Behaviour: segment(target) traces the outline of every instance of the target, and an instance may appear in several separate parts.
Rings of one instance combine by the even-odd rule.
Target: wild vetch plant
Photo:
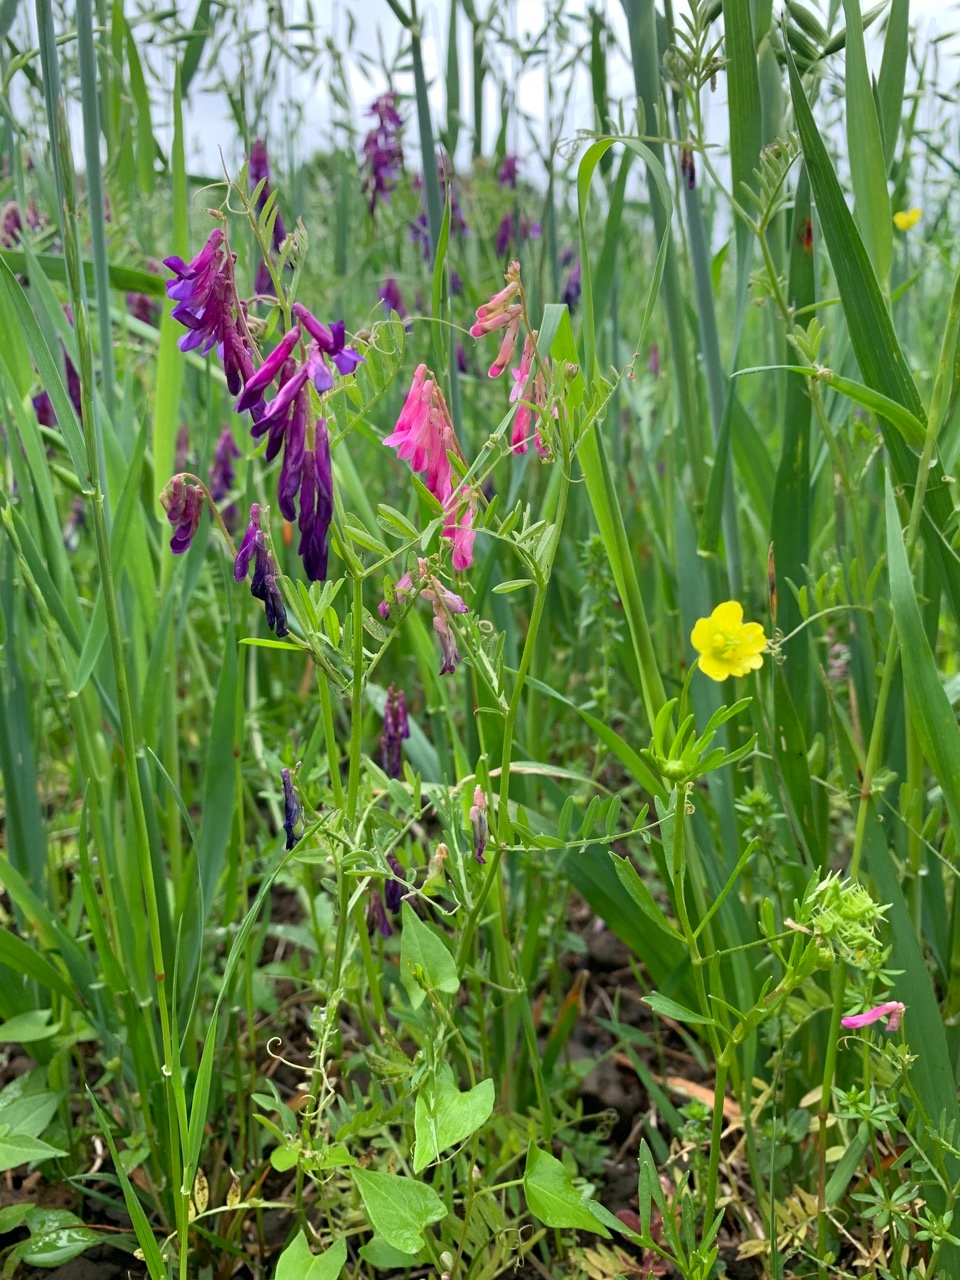
[[[910,6],[690,4],[624,0],[624,16],[548,6],[538,31],[455,1],[443,39],[444,111],[436,111],[423,12],[390,0],[396,26],[375,57],[349,7],[337,35],[244,10],[57,12],[44,1],[6,13],[0,187],[0,777],[0,1159],[5,1276],[98,1247],[104,1264],[153,1276],[402,1277],[714,1275],[927,1277],[960,1275],[958,1119],[960,731],[955,717],[960,589],[955,513],[960,295],[953,193],[956,164],[934,49],[910,31]],[[220,95],[234,123],[198,151],[189,124],[200,93]],[[331,86],[329,139],[305,116],[306,83]],[[546,89],[542,120],[526,111],[528,76]]]

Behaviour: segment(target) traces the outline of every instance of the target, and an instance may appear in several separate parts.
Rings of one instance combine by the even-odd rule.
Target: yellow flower
[[[922,212],[920,208],[915,207],[909,210],[904,210],[898,211],[893,214],[893,220],[897,228],[901,231],[907,231],[916,225],[922,216]]]
[[[691,635],[691,643],[700,655],[698,665],[707,676],[719,682],[731,676],[744,676],[749,671],[762,667],[762,655],[767,643],[762,626],[758,623],[743,623],[743,608],[737,601],[727,601],[716,606],[710,617],[698,619]]]

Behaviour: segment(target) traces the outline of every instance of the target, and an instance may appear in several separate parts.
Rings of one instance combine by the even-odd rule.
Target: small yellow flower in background
[[[718,605],[709,618],[698,619],[691,635],[691,643],[700,655],[698,665],[707,676],[719,682],[731,676],[742,676],[762,666],[762,655],[767,643],[763,628],[759,623],[743,623],[743,608],[737,601],[727,601]]]
[[[896,227],[901,231],[905,231],[909,230],[917,224],[922,216],[921,208],[915,207],[911,209],[898,211],[893,214],[893,220]]]

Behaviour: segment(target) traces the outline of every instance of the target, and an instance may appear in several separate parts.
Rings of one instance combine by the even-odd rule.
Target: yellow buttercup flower
[[[907,231],[916,225],[922,216],[921,208],[915,207],[911,209],[898,211],[893,214],[893,220],[897,228],[901,231]]]
[[[707,676],[719,682],[731,676],[742,676],[762,666],[762,654],[768,643],[760,623],[743,623],[743,607],[737,601],[727,601],[718,605],[709,618],[698,619],[691,635],[691,643],[699,654],[698,665]]]

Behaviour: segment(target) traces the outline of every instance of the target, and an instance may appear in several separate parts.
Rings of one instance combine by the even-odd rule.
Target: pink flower
[[[471,336],[480,337],[502,329],[506,330],[497,359],[489,370],[489,377],[497,377],[503,372],[512,357],[518,336],[523,311],[521,302],[513,300],[520,291],[520,263],[514,260],[510,263],[505,277],[508,284],[477,310],[477,320],[470,330]]]
[[[454,569],[460,571],[469,568],[473,562],[473,546],[476,534],[473,525],[476,512],[476,499],[473,493],[465,494],[462,485],[446,504],[442,536],[453,542],[452,563]]]
[[[453,493],[452,470],[447,451],[459,452],[446,403],[435,380],[427,377],[427,367],[422,363],[416,370],[413,382],[393,433],[384,439],[384,445],[397,448],[398,458],[409,460],[413,471],[424,472],[424,484],[442,505],[446,505]]]
[[[901,1019],[906,1007],[903,1003],[896,1001],[888,1001],[859,1014],[841,1018],[841,1025],[848,1029],[859,1029],[883,1019],[887,1019],[886,1028],[887,1032],[896,1032],[899,1028]]]

